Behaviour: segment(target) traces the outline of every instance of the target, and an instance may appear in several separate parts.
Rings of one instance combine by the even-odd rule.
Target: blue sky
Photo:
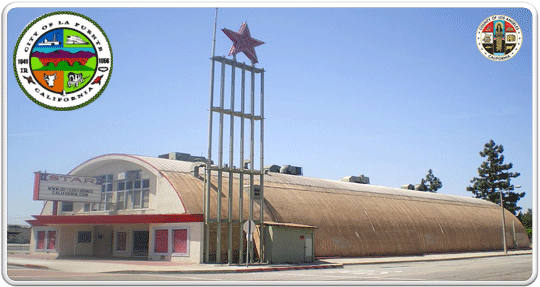
[[[490,139],[504,146],[505,160],[514,164],[512,171],[522,174],[511,182],[528,194],[517,204],[525,210],[532,207],[533,172],[532,149],[532,14],[526,9],[456,8],[451,9],[377,8],[224,8],[219,10],[218,27],[237,31],[243,21],[247,21],[253,37],[267,43],[256,48],[260,68],[265,68],[265,164],[303,166],[304,176],[337,179],[344,176],[363,174],[370,177],[371,184],[394,187],[409,183],[418,184],[430,168],[443,184],[438,193],[472,196],[466,189],[483,160],[478,154]],[[20,223],[41,211],[42,202],[32,201],[33,171],[44,170],[53,173],[66,173],[89,158],[108,153],[122,153],[152,156],[175,151],[206,156],[207,148],[209,72],[214,14],[214,8],[85,8],[53,9],[17,8],[8,12],[7,61],[7,209],[9,223]],[[104,93],[93,103],[76,111],[58,112],[40,107],[27,98],[17,85],[12,68],[12,56],[17,38],[27,24],[45,13],[66,10],[81,13],[97,22],[108,36],[113,50],[114,65],[111,79]],[[524,44],[515,57],[503,62],[490,61],[476,48],[475,33],[481,22],[490,15],[511,16],[523,28]],[[231,45],[230,40],[218,29],[215,55],[227,55]],[[238,61],[248,61],[244,55],[238,55]]]

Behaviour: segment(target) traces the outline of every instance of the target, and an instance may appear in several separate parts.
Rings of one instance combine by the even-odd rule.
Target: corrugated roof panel
[[[337,180],[324,179],[276,173],[269,173],[265,175],[265,182],[269,184],[274,183],[322,188],[330,190],[338,190],[347,191],[366,192],[383,195],[402,196],[425,199],[439,200],[459,202],[474,204],[494,205],[493,203],[485,200],[462,196],[444,194],[419,191],[388,187],[339,181]],[[180,172],[190,173],[190,168],[193,163],[189,162],[144,156],[135,156],[151,164],[161,171]],[[223,177],[228,177],[229,172],[223,172]],[[239,174],[234,174],[234,178],[239,179]],[[258,176],[255,176],[256,181],[258,181]],[[249,178],[249,175],[243,178]],[[217,175],[217,172],[212,173]]]
[[[175,160],[160,158],[144,156],[138,156],[138,155],[134,157],[136,157],[149,163],[161,171],[185,172],[190,172],[190,168],[192,164],[192,162],[187,162],[183,161]]]

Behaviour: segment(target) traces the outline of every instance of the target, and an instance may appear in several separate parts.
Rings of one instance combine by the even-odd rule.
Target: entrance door
[[[305,234],[305,260],[303,261],[308,262],[313,262],[313,241],[312,234]]]
[[[95,238],[94,239],[93,252],[94,256],[99,257],[108,257],[112,256],[113,236],[113,226],[105,226],[99,225],[94,227],[94,234]]]
[[[135,257],[137,256],[146,257],[148,256],[149,236],[149,231],[134,231],[133,234],[133,256]]]

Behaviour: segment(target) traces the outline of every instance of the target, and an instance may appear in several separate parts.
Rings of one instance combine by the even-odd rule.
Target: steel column
[[[205,173],[204,190],[205,190],[203,198],[205,219],[205,262],[210,263],[210,226],[216,226],[216,250],[215,257],[216,263],[222,263],[222,226],[226,221],[228,226],[227,247],[228,265],[233,263],[233,234],[234,226],[239,225],[239,264],[244,263],[244,233],[242,227],[245,219],[244,214],[244,185],[245,175],[249,174],[249,220],[254,221],[260,225],[260,254],[261,262],[264,262],[264,207],[264,122],[264,69],[256,68],[253,64],[249,65],[236,62],[236,57],[232,60],[221,57],[212,57],[209,120],[209,135],[208,156]],[[218,156],[217,165],[212,166],[212,151],[213,141],[212,134],[214,130],[213,112],[219,113],[219,136],[217,142],[218,146],[217,150]],[[229,153],[228,167],[224,160],[223,156],[224,142],[224,115],[230,116]],[[254,191],[255,175],[259,176],[261,196],[260,203],[261,208],[258,222],[253,219],[257,217],[254,213]],[[260,170],[255,169],[255,124],[256,120],[260,120]],[[216,73],[215,62],[221,62],[220,88],[220,97],[219,106],[214,106],[214,94]],[[229,179],[227,209],[227,219],[222,218],[223,208],[222,197],[224,193],[223,178],[223,172],[228,173]],[[241,111],[235,111],[236,93],[236,68],[241,69]],[[225,65],[231,65],[231,87],[230,109],[225,109],[226,87],[228,80]],[[235,149],[234,139],[235,122],[234,117],[240,117],[240,131],[239,158],[235,157]],[[256,114],[255,109],[256,99],[255,94],[257,73],[261,73],[260,114]],[[239,195],[238,210],[238,220],[233,219],[235,184],[235,173],[239,173],[238,188]],[[249,151],[249,168],[245,167],[246,119],[249,120],[250,128]],[[250,107],[246,107],[246,71],[251,73]],[[246,259],[253,261],[254,252],[253,237],[247,243]],[[211,196],[212,192],[212,186],[217,186],[216,215],[211,214],[212,204]],[[212,170],[217,177],[217,183],[212,185]],[[235,168],[235,158],[240,162],[240,168]]]
[[[217,26],[218,8],[216,8],[213,35],[212,49],[211,68],[210,90],[209,101],[209,121],[208,123],[209,127],[208,134],[208,148],[207,161],[205,169],[206,175],[204,188],[203,193],[205,193],[204,199],[204,203],[205,237],[204,249],[205,255],[204,261],[209,264],[209,243],[210,225],[209,227],[210,205],[211,168],[212,142],[213,112],[212,110],[214,98],[214,94],[215,60],[215,52],[216,34]]]
[[[218,160],[218,179],[217,202],[217,223],[216,262],[219,263],[221,262],[221,222],[222,200],[221,196],[223,191],[222,188],[222,179],[223,157],[223,124],[224,116],[223,112],[220,112],[219,127],[219,137]],[[220,99],[220,109],[223,110],[224,108],[225,81],[225,65],[222,61],[221,66],[221,76]]]
[[[244,242],[243,235],[243,201],[244,169],[244,121],[244,117],[241,117],[240,134],[240,170],[241,170],[239,182],[239,219],[240,223],[239,252],[239,264],[243,264],[243,246],[244,248],[243,240]],[[246,65],[242,66],[241,87],[241,114],[245,114],[245,66]]]
[[[260,123],[260,169],[261,173],[259,182],[261,199],[260,200],[260,242],[260,259],[261,263],[264,262],[264,228],[264,174],[264,68],[260,76],[261,80],[260,91],[260,114],[261,118]]]
[[[255,73],[251,70],[251,98],[250,102],[251,106],[250,113],[251,114],[250,121],[250,172],[251,170],[250,177],[249,206],[249,220],[253,222],[253,206],[254,178],[253,174],[254,168],[254,119],[253,117],[255,113]],[[248,240],[248,251],[249,261],[253,262],[253,237],[249,237],[250,235],[247,236],[252,239],[252,240]]]
[[[229,230],[228,237],[228,264],[232,264],[232,239],[233,241],[232,232],[233,229],[232,224],[232,207],[233,187],[233,183],[234,179],[232,169],[234,166],[233,156],[234,154],[234,116],[232,113],[230,116],[230,130],[229,153],[229,166],[231,169],[229,172],[229,184],[228,207],[228,226]],[[235,80],[236,60],[236,56],[233,56],[234,61],[232,65],[231,78],[231,111],[234,112],[235,106]]]

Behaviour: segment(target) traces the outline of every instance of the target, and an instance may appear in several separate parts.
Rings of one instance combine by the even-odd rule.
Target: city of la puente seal
[[[484,56],[493,61],[505,61],[515,56],[521,47],[523,38],[521,29],[516,21],[509,17],[504,15],[494,15],[485,19],[478,27],[476,35],[476,39],[477,47]]]
[[[97,99],[105,89],[111,76],[113,63],[112,52],[107,36],[98,24],[86,16],[72,12],[54,12],[42,16],[36,19],[27,26],[20,35],[15,48],[13,59],[15,75],[20,87],[31,100],[43,107],[54,110],[74,110],[85,106]]]

